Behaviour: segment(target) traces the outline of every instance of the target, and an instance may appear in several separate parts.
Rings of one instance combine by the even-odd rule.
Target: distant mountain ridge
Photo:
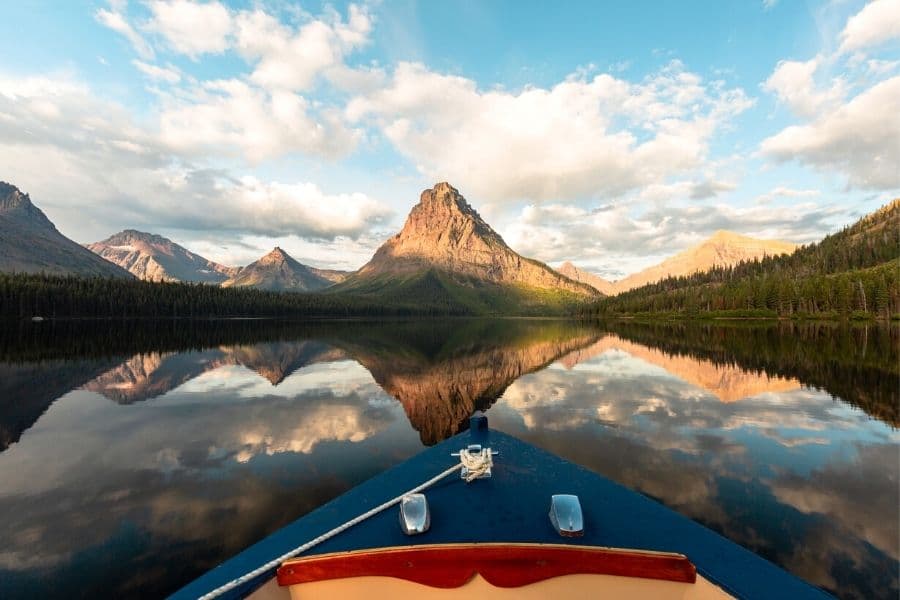
[[[275,291],[285,291],[312,292],[321,290],[331,286],[343,277],[343,272],[316,269],[298,262],[279,247],[275,247],[272,251],[249,265],[241,269],[233,276],[222,283],[222,287],[252,287],[264,290]]]
[[[5,182],[0,182],[0,272],[41,273],[60,275],[96,276],[123,278],[132,278],[131,274],[96,255],[60,233],[55,226],[39,208],[32,203],[29,195],[22,192],[15,186]]]
[[[872,318],[889,319],[900,312],[900,199],[896,199],[881,208],[815,243],[799,247],[792,253],[766,257],[758,261],[746,262],[730,268],[714,268],[679,278],[671,277],[600,301],[582,310],[582,314],[601,315],[647,313],[682,313],[688,315],[700,315],[704,313],[729,313],[744,317],[783,317],[802,316]]]
[[[787,241],[759,239],[724,230],[719,230],[705,240],[659,263],[617,281],[609,281],[591,273],[581,270],[567,262],[559,267],[560,272],[594,287],[607,295],[614,295],[671,277],[685,276],[706,271],[714,267],[728,267],[766,257],[792,253],[799,246]]]
[[[172,282],[176,281],[218,284],[237,274],[239,268],[225,266],[205,258],[190,251],[169,239],[159,235],[128,229],[115,234],[104,240],[86,246],[91,251],[126,270],[142,280]]]
[[[581,282],[594,288],[604,295],[611,295],[615,293],[615,283],[607,280],[590,272],[580,269],[568,261],[561,264],[557,269],[558,272],[573,280]]]
[[[572,300],[597,296],[593,288],[562,275],[539,261],[523,257],[512,250],[449,183],[442,182],[422,192],[419,203],[413,207],[401,231],[383,244],[366,265],[335,287],[334,291],[344,291],[402,300],[419,296],[461,305],[476,311],[490,311],[506,300],[527,303],[556,302],[562,297]]]

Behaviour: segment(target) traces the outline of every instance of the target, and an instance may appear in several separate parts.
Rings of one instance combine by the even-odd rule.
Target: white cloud
[[[336,109],[315,109],[305,97],[287,90],[268,91],[236,79],[208,81],[192,90],[188,97],[170,97],[160,114],[160,134],[163,141],[179,152],[225,154],[239,152],[252,163],[294,152],[299,152],[331,158],[345,155],[355,147],[361,133],[347,128]]]
[[[192,0],[154,0],[148,4],[153,16],[145,28],[161,35],[172,49],[196,59],[200,55],[234,50],[253,68],[247,79],[264,89],[301,91],[311,88],[319,75],[336,71],[333,78],[338,82],[351,79],[354,70],[344,64],[346,55],[367,43],[373,22],[366,8],[356,5],[349,5],[346,21],[333,9],[318,18],[309,19],[295,29],[259,7],[252,10],[232,11],[217,1],[199,2]],[[364,78],[372,73],[363,68],[356,76]]]
[[[273,236],[294,234],[302,237],[332,239],[339,236],[357,237],[374,225],[383,221],[391,213],[383,204],[363,193],[328,194],[312,183],[295,183],[263,182],[253,177],[243,177],[239,180],[201,176],[194,171],[170,177],[166,182],[171,199],[158,209],[162,220],[170,213],[177,213],[177,222],[182,227],[196,229],[235,230]]]
[[[802,119],[802,123],[793,124],[766,138],[760,144],[761,154],[779,162],[798,161],[827,174],[839,174],[846,177],[848,187],[852,188],[888,191],[900,187],[900,110],[900,76],[889,77],[900,62],[877,58],[866,59],[861,51],[900,36],[900,0],[874,0],[849,19],[840,35],[840,49],[832,55],[820,54],[808,61],[781,61],[762,87],[775,95]],[[823,85],[815,80],[818,73],[822,79],[829,71],[842,68],[842,75]]]
[[[170,65],[163,67],[156,65],[147,63],[137,60],[133,60],[132,63],[138,70],[151,79],[162,81],[172,84],[178,83],[181,79],[181,74],[177,67]]]
[[[795,189],[784,186],[777,186],[767,193],[759,195],[756,200],[758,204],[767,204],[776,198],[782,197],[791,198],[816,197],[820,195],[820,191],[811,189],[801,190]]]
[[[900,38],[900,0],[874,0],[866,5],[861,11],[849,19],[840,35],[841,44],[839,52],[848,53],[879,45],[890,40]]]
[[[184,155],[173,153],[168,139],[137,125],[130,115],[117,104],[95,98],[87,87],[75,80],[59,77],[17,79],[0,77],[0,128],[0,161],[14,177],[14,183],[27,190],[41,207],[48,211],[62,231],[82,242],[94,241],[122,228],[209,230],[276,236],[294,235],[311,239],[332,239],[343,236],[358,237],[384,221],[391,212],[379,201],[363,193],[329,193],[308,182],[269,182],[250,177],[236,177],[229,172],[199,167],[186,161]],[[288,127],[290,112],[280,115],[285,121],[274,126]],[[270,109],[277,115],[277,105]]]
[[[236,49],[248,60],[256,63],[250,79],[259,85],[269,89],[279,89],[302,90],[310,87],[318,74],[329,69],[343,67],[344,55],[366,43],[372,26],[372,21],[365,9],[352,4],[348,10],[348,17],[346,23],[336,16],[330,19],[320,18],[304,24],[296,32],[284,26],[274,17],[260,10],[239,13],[236,18]]]
[[[847,174],[850,186],[868,189],[888,189],[900,187],[900,123],[900,75],[878,83],[855,96],[848,103],[827,111],[805,125],[793,125],[764,140],[761,145],[762,152],[780,162],[797,160],[827,172],[838,171]]]
[[[333,159],[345,156],[354,149],[364,132],[348,127],[338,106],[297,93],[313,86],[320,75],[340,89],[358,92],[372,89],[383,81],[384,75],[379,67],[350,67],[343,62],[347,53],[367,42],[372,23],[366,9],[351,4],[345,19],[333,9],[318,18],[305,17],[305,22],[295,29],[264,10],[232,11],[217,2],[198,2],[191,0],[154,0],[148,4],[153,17],[144,27],[161,35],[172,49],[195,58],[203,54],[235,51],[249,64],[250,72],[223,79],[202,81],[184,75],[175,67],[132,61],[147,77],[173,85],[165,90],[150,88],[160,100],[158,110],[160,138],[172,151],[193,156],[238,156],[252,163],[298,153]],[[116,6],[116,15],[124,25],[124,6]]]
[[[872,76],[877,77],[884,76],[889,74],[900,66],[900,60],[892,60],[870,59],[866,61],[866,66],[868,73]]]
[[[671,203],[635,213],[635,199],[627,198],[619,202],[593,210],[573,205],[557,203],[526,206],[515,221],[502,230],[505,241],[518,252],[551,263],[571,261],[604,277],[616,279],[651,265],[710,236],[717,230],[729,230],[764,239],[782,239],[797,242],[806,242],[821,238],[822,232],[831,229],[830,220],[841,210],[808,202],[776,207],[764,206],[737,207],[730,204],[691,205],[681,206]],[[809,192],[781,188],[776,190],[783,195],[810,196]]]
[[[146,41],[127,21],[124,14],[126,2],[116,2],[110,1],[110,9],[98,9],[95,13],[95,19],[103,25],[124,36],[132,45],[139,56],[145,59],[151,59],[155,56],[152,48]]]
[[[690,199],[700,200],[718,196],[720,193],[734,190],[738,186],[729,182],[719,181],[712,179],[708,179],[696,182],[693,182],[690,187]]]
[[[146,28],[161,35],[174,50],[195,58],[204,53],[223,53],[229,46],[228,38],[233,26],[231,14],[227,8],[215,0],[210,2],[197,2],[190,0],[153,0],[147,4],[153,16]]]
[[[492,200],[545,199],[602,194],[620,194],[700,167],[707,158],[709,140],[729,119],[753,104],[741,89],[726,89],[721,82],[705,82],[676,61],[640,83],[631,83],[603,73],[590,80],[574,76],[549,88],[528,87],[518,92],[479,90],[474,81],[462,77],[435,73],[420,64],[399,63],[387,87],[349,102],[347,118],[359,121],[373,116],[386,137],[426,175],[435,180],[451,180],[480,197]]]
[[[834,80],[828,89],[818,89],[814,78],[816,71],[821,67],[823,60],[820,56],[807,61],[780,61],[775,70],[763,85],[763,89],[773,93],[795,113],[807,117],[818,114],[821,110],[833,107],[839,103],[845,96],[847,91],[845,82],[839,78]]]

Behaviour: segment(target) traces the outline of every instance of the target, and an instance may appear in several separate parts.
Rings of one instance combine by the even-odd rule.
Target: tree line
[[[56,318],[174,318],[269,317],[287,318],[308,317],[334,318],[449,315],[466,314],[466,309],[448,304],[421,304],[414,301],[406,302],[386,301],[343,294],[322,294],[266,291],[250,288],[222,288],[203,284],[158,282],[40,274],[0,273],[0,317],[25,319],[35,317]]]
[[[756,317],[848,316],[890,318],[900,313],[900,200],[889,205],[815,244],[803,246],[790,255],[770,256],[760,260],[746,261],[731,267],[715,267],[707,271],[687,276],[671,277],[615,296],[604,298],[578,310],[582,316],[604,316],[647,313],[678,313],[685,316],[724,315]]]

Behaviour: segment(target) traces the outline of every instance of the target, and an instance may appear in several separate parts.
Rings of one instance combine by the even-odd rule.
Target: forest
[[[579,309],[578,315],[591,317],[661,315],[692,317],[732,316],[737,317],[896,318],[900,311],[900,201],[895,201],[819,242],[802,247],[791,254],[770,257],[729,267],[718,267],[689,276],[668,278],[612,297],[607,297]]]
[[[202,284],[149,282],[145,281],[36,274],[0,273],[0,317],[25,319],[35,317],[52,318],[191,318],[254,317],[310,317],[333,318],[452,315],[465,314],[465,310],[450,304],[421,304],[412,299],[407,303],[389,302],[343,294],[312,294],[262,291],[250,288],[223,288]]]

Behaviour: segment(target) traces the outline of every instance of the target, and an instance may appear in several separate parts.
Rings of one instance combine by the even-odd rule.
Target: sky
[[[810,2],[778,0],[679,3],[491,1],[425,2],[404,1],[335,2],[147,0],[75,1],[35,0],[4,5],[0,22],[0,177],[30,194],[63,234],[83,243],[101,240],[127,227],[164,235],[204,256],[231,265],[248,264],[278,245],[300,261],[318,267],[357,269],[399,227],[423,190],[442,180],[452,183],[516,251],[554,265],[567,260],[610,279],[621,278],[702,240],[719,229],[800,243],[815,241],[900,195],[900,0]]]

